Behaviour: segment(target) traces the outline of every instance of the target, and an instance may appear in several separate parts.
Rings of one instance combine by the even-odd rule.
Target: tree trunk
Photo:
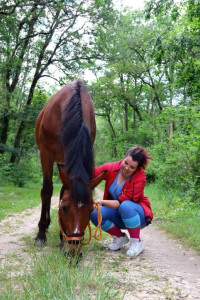
[[[153,117],[154,113],[154,101],[153,97],[152,88],[150,88],[150,92],[151,90],[150,95],[151,107],[150,116]]]
[[[135,128],[136,124],[136,113],[134,109],[133,111],[133,128]]]
[[[118,112],[121,126],[121,134],[125,133],[124,132],[124,124],[122,114],[119,112],[121,111]]]
[[[143,119],[137,106],[134,106],[134,110],[138,116],[139,120],[142,121]]]
[[[112,151],[113,149],[113,153],[114,157],[117,157],[117,150],[115,142],[116,135],[114,129],[114,128],[111,121],[110,116],[111,115],[107,114],[107,117],[109,125],[111,129],[111,138],[113,147]]]
[[[9,120],[8,114],[10,103],[10,95],[7,91],[7,95],[5,96],[6,100],[6,108],[4,108],[3,116],[0,121],[1,123],[1,127],[0,140],[0,144],[6,145],[7,140],[8,136]],[[0,153],[3,154],[4,154],[5,150],[5,148],[3,145],[0,149]]]
[[[1,131],[0,140],[0,144],[2,144],[2,147],[1,145],[0,147],[0,154],[4,154],[5,150],[4,146],[3,145],[5,145],[7,140],[8,134],[9,119],[7,115],[8,110],[7,109],[4,111],[4,115],[2,119],[1,120],[1,127],[2,127]]]
[[[124,106],[125,114],[125,130],[128,131],[128,105],[126,102]]]
[[[15,138],[14,147],[15,151],[13,152],[11,156],[10,163],[15,163],[16,159],[18,158],[18,163],[20,159],[18,157],[19,155],[19,153],[18,153],[20,149],[19,149],[22,136],[25,126],[25,121],[23,120],[20,124],[20,126],[19,126],[17,134]]]
[[[17,152],[18,149],[19,151],[21,141],[26,124],[26,121],[24,120],[22,120],[18,128],[18,130],[15,139],[14,144],[14,148],[16,151],[13,152],[10,159],[10,163],[15,163],[16,160],[19,154]],[[35,73],[35,77],[33,81],[29,91],[29,95],[27,101],[25,109],[25,111],[28,111],[28,109],[30,106],[32,102],[34,92],[37,82],[38,81],[40,77],[36,74]]]
[[[170,119],[169,130],[169,138],[171,139],[173,136],[173,119],[172,115],[170,115]],[[171,87],[170,88],[170,106],[171,110],[173,106],[173,91]]]

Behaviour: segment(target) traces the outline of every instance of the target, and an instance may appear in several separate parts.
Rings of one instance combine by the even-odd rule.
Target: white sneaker
[[[124,236],[120,237],[113,236],[113,238],[114,238],[112,243],[108,245],[108,248],[111,250],[117,250],[121,248],[123,246],[129,242],[129,240],[126,234]]]
[[[138,240],[139,239],[134,238],[130,238],[130,246],[127,252],[125,253],[129,256],[137,256],[144,250],[144,246],[143,242]]]

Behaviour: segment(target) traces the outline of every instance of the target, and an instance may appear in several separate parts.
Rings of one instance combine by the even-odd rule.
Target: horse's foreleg
[[[44,177],[43,178],[43,186],[41,192],[41,198],[42,202],[41,215],[39,223],[38,222],[39,231],[35,240],[35,245],[38,246],[43,246],[46,240],[46,232],[49,226],[50,222],[50,209],[51,199],[53,191],[52,174],[53,176],[53,162],[51,166],[48,166],[48,172],[46,173],[43,172]]]

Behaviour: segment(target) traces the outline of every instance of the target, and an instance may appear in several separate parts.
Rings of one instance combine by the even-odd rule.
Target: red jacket
[[[139,168],[135,173],[130,179],[131,180],[126,181],[122,189],[122,193],[119,197],[118,200],[121,202],[125,200],[130,200],[138,203],[143,207],[146,219],[146,221],[147,225],[151,223],[151,221],[153,218],[153,213],[151,208],[149,199],[144,195],[144,189],[146,181],[145,171],[144,173],[143,169]],[[122,162],[123,161],[117,161],[119,162],[115,162],[107,163],[105,164],[95,168],[94,177],[98,176],[101,172],[107,170],[107,172],[105,175],[104,180],[106,181],[105,186],[104,195],[103,199],[106,200],[112,199],[109,193],[109,188],[115,179],[121,166]]]

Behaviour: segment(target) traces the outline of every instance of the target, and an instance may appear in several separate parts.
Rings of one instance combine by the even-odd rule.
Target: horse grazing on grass
[[[85,85],[80,80],[76,80],[65,86],[59,91],[49,100],[40,113],[37,119],[35,131],[36,140],[40,153],[41,163],[43,175],[43,186],[41,192],[42,207],[40,220],[38,224],[39,230],[35,240],[35,245],[40,246],[44,245],[46,238],[46,232],[50,223],[50,206],[53,189],[52,177],[53,175],[53,163],[57,163],[61,180],[63,185],[61,189],[58,215],[58,219],[61,231],[61,246],[64,242],[63,237],[65,237],[70,254],[74,255],[75,252],[80,251],[82,241],[84,237],[84,232],[89,222],[91,213],[93,209],[92,191],[96,185],[98,185],[102,179],[104,174],[101,174],[98,178],[92,179],[93,175],[93,166],[94,162],[93,153],[93,147],[96,131],[95,115],[91,97]]]

